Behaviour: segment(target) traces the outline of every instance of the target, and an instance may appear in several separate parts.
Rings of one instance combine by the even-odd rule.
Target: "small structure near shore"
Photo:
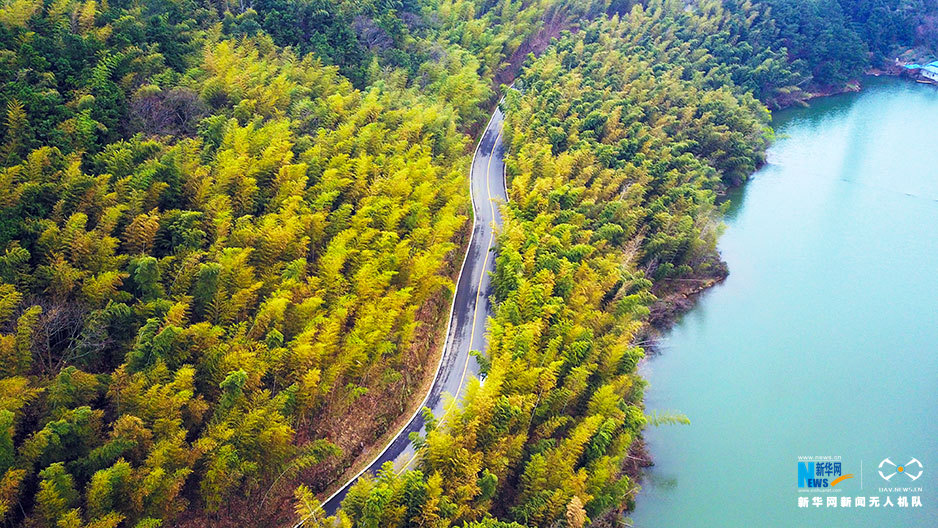
[[[934,82],[938,82],[938,60],[922,68],[921,71],[922,76]]]
[[[919,74],[925,79],[938,84],[938,61],[934,61],[925,65],[915,64],[907,64],[902,66],[908,70],[918,70]]]

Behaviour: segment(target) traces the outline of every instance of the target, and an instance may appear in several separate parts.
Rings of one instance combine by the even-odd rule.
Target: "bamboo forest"
[[[900,76],[897,57],[924,57],[938,49],[938,2],[922,0],[0,0],[0,470],[0,517],[4,526],[74,528],[241,526],[404,528],[429,527],[505,528],[627,526],[649,456],[642,437],[648,427],[687,424],[694,417],[646,410],[640,365],[660,334],[704,290],[731,274],[717,249],[729,192],[761,168],[774,141],[773,112],[856,88],[857,79],[876,69]],[[499,219],[489,250],[495,266],[466,279],[494,308],[465,315],[454,301],[478,212],[490,204]],[[485,169],[473,156],[487,148],[505,163],[497,172],[508,199],[491,201],[470,194],[470,171]],[[486,338],[467,347],[466,367],[447,361],[449,320],[470,316]],[[415,453],[406,469],[392,460],[364,470],[414,415],[423,427],[400,439]],[[448,368],[464,379],[438,416],[421,402]],[[496,133],[483,137],[495,109],[505,116]],[[335,509],[324,504],[340,490]]]

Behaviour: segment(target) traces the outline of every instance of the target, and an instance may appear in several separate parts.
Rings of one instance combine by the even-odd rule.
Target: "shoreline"
[[[751,422],[758,417],[767,425],[754,438],[785,438],[746,452],[741,461],[783,457],[794,441],[789,424],[813,423],[812,404],[804,401],[801,410],[786,405],[811,370],[795,374],[788,370],[807,361],[833,364],[854,361],[853,353],[874,357],[879,336],[906,329],[905,322],[872,328],[868,321],[878,320],[876,304],[860,294],[852,300],[852,286],[836,282],[842,272],[854,277],[877,275],[882,263],[922,272],[919,260],[881,258],[864,235],[876,231],[883,239],[897,232],[910,241],[921,239],[922,215],[933,211],[906,204],[903,197],[889,197],[882,210],[896,211],[897,219],[878,220],[867,225],[852,205],[878,199],[884,183],[929,184],[914,164],[893,166],[891,161],[896,155],[923,150],[932,139],[926,131],[935,110],[933,91],[917,87],[913,76],[879,74],[887,79],[862,78],[863,95],[831,99],[812,106],[812,110],[781,113],[772,123],[780,138],[770,145],[769,159],[784,156],[783,170],[750,176],[755,185],[728,193],[737,205],[723,217],[729,227],[717,246],[737,277],[705,298],[696,312],[676,321],[675,330],[662,336],[660,358],[646,354],[643,376],[651,385],[645,391],[646,414],[672,408],[691,414],[695,429],[644,429],[645,451],[655,455],[654,462],[632,469],[641,486],[629,515],[639,524],[659,522],[679,523],[692,519],[708,523],[725,518],[735,525],[768,511],[788,520],[788,512],[771,503],[733,517],[721,515],[718,496],[701,476],[729,454],[752,445]],[[902,150],[883,146],[874,154],[852,152],[851,144],[840,139],[856,140],[855,131],[865,131],[864,141],[885,131],[902,130]],[[803,235],[792,241],[799,249],[775,249],[774,242],[800,211],[791,212],[791,205],[811,193],[803,214],[817,217],[814,222],[799,225]],[[797,349],[797,338],[787,342],[791,327],[798,331],[835,328],[833,336],[805,349]],[[856,165],[864,168],[865,193],[837,184],[839,169]],[[904,287],[911,302],[928,303],[927,293],[921,295],[913,274],[907,272],[895,283]],[[875,424],[848,424],[823,439],[830,442],[861,429],[876,430]],[[855,374],[874,378],[887,360],[874,369],[857,358]],[[832,204],[852,211],[854,218],[831,218],[824,214]],[[798,262],[798,256],[818,253],[829,255],[832,260],[819,265],[812,260]],[[794,308],[805,311],[780,324],[772,319]],[[834,378],[841,391],[855,382],[855,375]],[[839,334],[850,332],[857,338],[839,350]],[[923,349],[917,337],[907,349],[911,359]],[[851,300],[850,315],[841,317],[842,298]],[[817,169],[824,181],[798,177]],[[790,265],[782,277],[773,272],[781,265]],[[774,205],[789,210],[783,215],[775,215]],[[728,389],[711,394],[708,388],[722,386]],[[745,484],[731,488],[737,495]],[[736,384],[737,371],[746,375]],[[814,191],[831,189],[830,196]],[[815,270],[819,275],[801,280]],[[831,152],[831,160],[818,156]],[[841,408],[844,400],[829,407]]]
[[[839,88],[829,88],[806,92],[807,96],[801,100],[794,101],[790,104],[783,106],[777,110],[783,110],[798,104],[805,106],[813,99],[833,96],[851,93],[857,93],[863,90],[862,78],[857,78],[849,81]],[[938,83],[924,78],[920,75],[911,72],[915,70],[908,70],[899,65],[885,65],[882,67],[871,67],[864,72],[864,76],[869,77],[890,77],[918,83],[938,85]]]
[[[646,362],[660,353],[658,346],[660,340],[681,318],[695,307],[701,295],[726,279],[731,273],[718,248],[713,256],[715,273],[709,275],[692,277],[682,280],[663,281],[660,287],[655,284],[653,291],[658,299],[652,304],[648,322],[638,335],[646,356],[640,362]],[[618,517],[634,511],[637,494],[645,480],[645,469],[655,465],[654,457],[644,439],[644,435],[640,435],[633,440],[621,473],[629,478],[633,486],[625,509],[608,512],[597,520],[597,526],[613,526]],[[807,97],[792,101],[775,111],[791,108],[798,105],[807,107],[812,99],[861,92],[863,88],[859,78],[845,83],[842,87],[806,92]],[[871,68],[864,73],[874,77],[887,76],[901,78],[906,76],[899,68],[892,71]],[[727,187],[717,198],[722,201],[726,196],[726,191],[743,187],[748,179],[738,184]],[[757,167],[753,174],[761,168]],[[642,402],[644,412],[644,396]]]
[[[721,272],[706,276],[689,278],[684,284],[675,284],[676,281],[664,282],[661,287],[665,294],[652,304],[650,319],[639,335],[639,342],[645,351],[645,357],[640,361],[645,363],[661,353],[658,347],[659,340],[686,314],[695,307],[700,296],[711,288],[721,283],[729,276],[730,271],[717,248],[714,258],[719,265],[715,267]],[[621,516],[634,511],[638,492],[645,481],[645,469],[655,465],[655,460],[642,434],[634,439],[629,449],[628,461],[622,467],[622,474],[628,477],[633,485],[627,508],[617,512]],[[864,91],[861,79],[854,79],[837,89],[833,88],[808,92],[806,98],[793,101],[775,111],[787,109],[797,106],[809,106],[809,102],[814,99]],[[911,82],[924,82],[900,67],[885,68],[870,68],[865,72],[865,76],[880,77],[891,77]],[[717,199],[721,201],[726,198],[726,191],[742,187],[749,181],[748,177],[746,181],[727,187]],[[602,516],[601,521],[607,522],[598,526],[612,526],[613,517]],[[642,402],[644,411],[644,396]]]

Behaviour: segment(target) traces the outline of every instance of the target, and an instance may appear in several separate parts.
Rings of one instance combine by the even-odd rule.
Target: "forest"
[[[0,369],[0,518],[6,526],[80,528],[184,526],[321,526],[403,527],[430,526],[510,527],[614,525],[639,486],[626,471],[645,425],[679,418],[645,416],[636,365],[644,354],[642,336],[656,302],[680,280],[718,277],[724,271],[715,248],[721,227],[719,195],[760,167],[772,136],[769,111],[842,86],[905,49],[935,49],[938,7],[933,0],[702,0],[698,2],[609,0],[254,0],[0,0]],[[417,469],[398,476],[391,468],[355,484],[336,519],[324,519],[317,501],[416,406],[435,363],[472,215],[466,177],[478,131],[503,94],[509,189],[493,282],[497,313],[488,323],[489,347],[480,355],[486,383],[474,379],[462,405],[414,441],[421,455]]]

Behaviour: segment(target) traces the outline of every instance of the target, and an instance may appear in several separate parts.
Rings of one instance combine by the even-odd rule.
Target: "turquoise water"
[[[664,337],[661,353],[642,367],[650,385],[645,395],[648,410],[678,410],[688,415],[692,425],[651,428],[645,436],[657,464],[648,471],[632,517],[637,527],[804,526],[938,526],[938,166],[938,88],[892,79],[870,79],[861,93],[816,100],[809,108],[778,112],[773,123],[779,138],[769,151],[768,164],[734,194],[719,247],[731,273],[725,282],[703,294],[698,304]],[[921,508],[798,508],[798,487],[798,456],[841,456],[843,471],[856,476],[837,485],[835,496],[861,496],[921,497]],[[925,469],[915,482],[902,473],[886,483],[876,470],[885,457],[900,465],[917,458]],[[883,493],[881,486],[921,486],[921,493]]]

